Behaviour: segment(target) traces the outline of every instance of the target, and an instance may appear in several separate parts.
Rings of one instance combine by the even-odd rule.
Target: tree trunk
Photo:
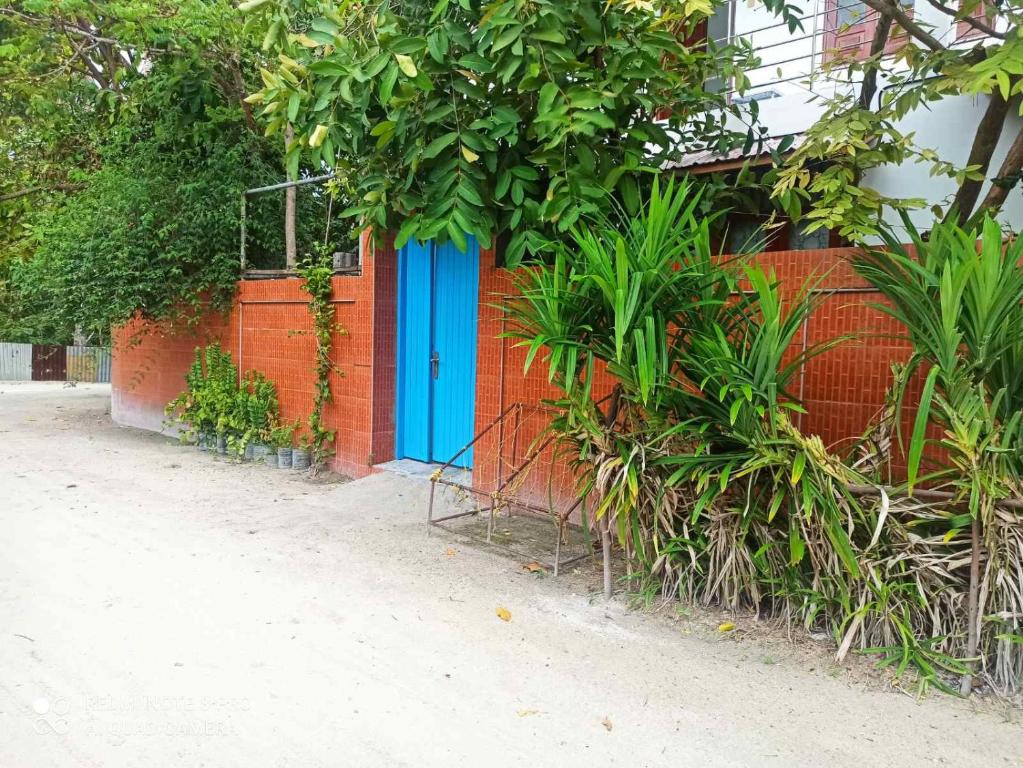
[[[973,519],[971,525],[971,551],[970,574],[967,611],[968,615],[967,658],[970,671],[961,678],[960,691],[963,696],[969,696],[972,689],[974,673],[976,669],[976,657],[979,645],[979,626],[980,620],[978,612],[980,569],[981,523],[978,516]]]
[[[996,90],[991,95],[988,106],[977,128],[969,157],[966,164],[979,166],[979,173],[986,178],[992,156],[999,140],[1008,108],[1008,103],[1001,97],[1000,92]],[[956,195],[953,208],[958,211],[957,222],[961,225],[969,220],[983,184],[983,180],[976,181],[967,179],[962,184]],[[951,208],[947,220],[952,213]]]
[[[893,21],[891,15],[885,14],[880,14],[873,36],[869,56],[874,57],[881,53],[884,49],[888,39]],[[858,103],[862,109],[869,109],[872,100],[877,90],[878,64],[874,63],[865,72]]]
[[[287,188],[285,194],[285,241],[286,269],[293,269],[297,267],[296,211],[297,203],[297,188],[293,186]],[[293,141],[294,132],[290,123],[285,130],[286,150]],[[294,181],[289,172],[287,181]]]
[[[610,518],[606,513],[600,521],[600,529],[602,546],[603,568],[603,586],[605,599],[610,599],[613,593],[611,567],[611,543]]]
[[[238,55],[234,55],[230,59],[227,65],[232,79],[233,91],[241,106],[246,123],[249,129],[254,133],[259,133],[259,128],[254,117],[252,107],[245,99],[248,95],[247,90],[241,68]]]
[[[1020,130],[1009,149],[997,174],[992,180],[992,185],[986,196],[977,210],[975,216],[978,217],[986,211],[999,209],[1005,201],[1008,194],[1018,183],[1020,170],[1023,166],[1023,129]]]

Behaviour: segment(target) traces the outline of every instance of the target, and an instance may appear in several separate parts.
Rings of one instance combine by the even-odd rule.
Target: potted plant
[[[295,469],[308,469],[311,465],[311,442],[309,436],[303,436],[299,441],[299,446],[292,449],[292,467]]]
[[[278,466],[278,456],[276,447],[273,443],[273,438],[267,438],[268,444],[263,446],[265,452],[262,456],[264,462],[268,467],[277,468]]]
[[[278,468],[291,468],[292,464],[292,440],[295,429],[295,425],[291,424],[281,424],[272,429],[272,444],[276,447],[277,464]]]
[[[194,442],[200,450],[233,455],[243,460],[263,459],[273,466],[277,465],[277,447],[291,449],[291,425],[274,436],[274,426],[279,424],[279,405],[275,385],[260,372],[250,372],[239,385],[238,371],[229,353],[215,343],[203,348],[196,347],[194,360],[186,376],[187,389],[169,403],[165,409],[168,426],[179,426],[183,441]],[[266,457],[273,452],[273,462]]]
[[[195,444],[199,450],[207,450],[208,413],[204,406],[204,395],[208,384],[204,369],[201,349],[196,348],[193,362],[185,376],[186,389],[167,404],[164,410],[166,418],[164,424],[166,428],[178,429],[182,442]]]
[[[265,458],[270,451],[272,425],[279,420],[279,405],[274,384],[261,373],[251,372],[247,378],[244,389],[247,394],[245,401],[246,436],[251,446],[251,459],[256,460]]]
[[[267,456],[272,452],[266,442],[266,438],[261,438],[257,435],[256,439],[248,444],[247,448],[251,450],[249,458],[253,461],[265,460]]]

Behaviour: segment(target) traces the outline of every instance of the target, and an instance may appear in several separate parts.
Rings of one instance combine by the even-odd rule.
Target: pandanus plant
[[[678,350],[697,313],[726,302],[734,282],[731,270],[713,264],[710,248],[710,218],[698,219],[699,194],[688,182],[670,182],[663,190],[655,182],[646,205],[639,215],[574,226],[565,240],[549,244],[547,260],[516,273],[517,295],[508,303],[509,335],[527,349],[525,368],[541,360],[546,366],[549,380],[563,393],[555,403],[560,414],[550,425],[577,472],[580,495],[597,490],[596,517],[601,520],[605,554],[605,591],[610,592],[610,575],[607,569],[610,529],[616,525],[621,541],[637,546],[648,537],[638,529],[650,515],[635,515],[637,506],[654,507],[670,515],[671,502],[658,495],[656,478],[646,477],[645,436],[670,426],[663,419],[665,399],[675,385]],[[606,374],[615,382],[610,392],[595,396],[594,378]]]
[[[946,549],[968,552],[969,573],[966,581],[967,638],[963,653],[969,661],[978,657],[989,680],[1002,689],[1018,690],[1023,674],[1023,525],[1016,510],[1021,488],[1023,404],[1023,240],[1005,240],[996,222],[986,218],[976,230],[939,222],[925,238],[905,219],[912,247],[907,249],[892,233],[885,237],[885,248],[869,250],[855,261],[856,270],[888,300],[877,307],[899,321],[914,349],[904,373],[895,384],[900,410],[904,405],[915,373],[923,377],[923,386],[911,434],[902,440],[908,461],[907,490],[910,494],[921,481],[953,491],[948,513],[915,521],[917,532],[937,531]],[[932,462],[934,471],[920,475],[926,447],[932,442],[940,448]],[[968,694],[973,683],[973,671],[963,676],[961,691]],[[941,428],[941,437],[933,441],[927,436],[929,423]]]
[[[666,485],[690,489],[689,520],[702,537],[672,542],[672,547],[684,553],[678,578],[706,602],[759,608],[765,597],[811,626],[825,615],[835,630],[838,614],[828,615],[829,607],[847,605],[851,582],[861,576],[853,536],[866,528],[863,509],[846,488],[859,477],[825,449],[819,438],[803,435],[792,418],[803,410],[792,385],[808,360],[845,340],[841,337],[792,353],[804,323],[821,301],[815,280],[794,290],[784,302],[777,282],[757,267],[746,267],[749,286],[746,306],[729,306],[693,331],[680,351],[679,370],[687,381],[673,389],[672,418],[693,436],[687,450],[674,452],[657,460],[672,469]],[[726,333],[720,314],[739,316]]]
[[[785,503],[784,536],[771,536],[785,545],[784,562],[802,562],[807,540],[829,552],[807,557],[830,584],[832,571],[857,572],[845,525],[850,500],[835,489],[836,464],[818,441],[804,439],[783,414],[800,407],[788,393],[788,384],[804,362],[828,346],[812,347],[790,359],[784,356],[816,301],[810,289],[795,293],[784,307],[777,288],[763,271],[712,255],[708,220],[696,217],[699,194],[685,182],[662,190],[655,183],[647,206],[637,218],[574,228],[566,242],[552,244],[553,259],[517,275],[518,296],[509,303],[510,335],[527,348],[526,368],[542,359],[550,379],[562,392],[551,428],[566,447],[579,479],[579,493],[594,495],[605,548],[605,592],[610,590],[606,556],[612,529],[632,560],[670,591],[704,585],[706,598],[732,604],[759,602],[764,550],[758,546],[734,559],[722,551],[719,566],[706,564],[713,550],[743,546],[742,531],[756,515],[750,514],[717,539],[706,523],[725,519],[711,513],[733,482],[756,485],[756,500],[770,524]],[[787,513],[826,505],[808,537]],[[605,371],[614,385],[595,396],[594,380]],[[728,575],[738,563],[745,563],[744,575]],[[740,276],[746,275],[753,289],[741,291]]]

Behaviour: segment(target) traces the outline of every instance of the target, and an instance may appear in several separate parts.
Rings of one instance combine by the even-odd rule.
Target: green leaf
[[[448,220],[446,227],[448,233],[452,241],[456,246],[460,252],[465,253],[467,250],[467,242],[464,234],[462,231],[453,220]]]
[[[427,36],[427,45],[430,54],[437,64],[443,64],[445,60],[448,48],[448,42],[446,37],[437,32]]]
[[[349,67],[331,59],[324,59],[313,62],[307,66],[312,73],[329,76],[347,76],[351,71]]]
[[[801,562],[805,554],[806,546],[801,534],[796,517],[790,518],[789,545],[789,550],[790,554],[789,565],[796,565]]]
[[[385,105],[389,103],[391,99],[394,87],[396,83],[399,71],[395,64],[389,63],[379,85],[379,98],[381,103]]]
[[[740,410],[743,404],[743,401],[738,399],[734,401],[729,410],[729,424],[734,425],[737,419]]]
[[[375,77],[381,73],[390,61],[390,56],[386,53],[380,53],[373,58],[365,67],[365,73],[368,78],[372,78]]]
[[[311,28],[316,31],[335,36],[340,32],[339,28],[337,24],[331,20],[324,17],[314,18],[311,24]]]
[[[926,443],[925,434],[930,415],[930,407],[940,369],[934,365],[930,370],[925,381],[912,433],[907,459],[907,479],[908,489],[911,494],[917,478],[923,451]]]
[[[448,146],[452,145],[458,137],[458,133],[453,131],[440,136],[429,143],[422,153],[422,157],[426,159],[431,159],[435,157]]]
[[[418,73],[418,69],[410,56],[403,54],[395,54],[395,59],[401,71],[407,76],[414,79]]]
[[[495,53],[506,47],[519,39],[521,32],[521,26],[517,25],[509,28],[497,36],[491,48],[491,54]]]
[[[503,169],[498,175],[494,191],[494,197],[499,200],[505,197],[511,182],[511,174],[507,169]]]
[[[803,473],[806,462],[806,454],[800,451],[793,458],[790,476],[790,481],[794,486],[798,484]]]
[[[446,11],[449,4],[449,0],[438,0],[433,9],[429,21],[434,22],[442,16],[443,16]]]
[[[563,44],[567,41],[563,33],[553,29],[534,29],[529,32],[530,37],[537,40],[559,44]]]

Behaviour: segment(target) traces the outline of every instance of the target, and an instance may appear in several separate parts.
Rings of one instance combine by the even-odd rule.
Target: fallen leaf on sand
[[[724,622],[718,626],[718,631],[724,633],[731,632],[736,628],[734,623],[730,622]]]
[[[538,563],[534,561],[524,565],[523,568],[529,572],[532,573],[542,572],[544,570],[543,566]]]
[[[452,548],[448,548],[445,553],[446,556],[453,556],[456,554],[456,550]]]
[[[612,722],[609,717],[605,717],[601,722],[601,723],[609,733],[612,730],[613,726]]]
[[[517,711],[518,717],[525,717],[539,714],[539,710],[535,709],[525,709]]]
[[[510,622],[512,617],[511,612],[507,609],[503,607],[498,607],[496,610],[497,617],[506,622]]]

